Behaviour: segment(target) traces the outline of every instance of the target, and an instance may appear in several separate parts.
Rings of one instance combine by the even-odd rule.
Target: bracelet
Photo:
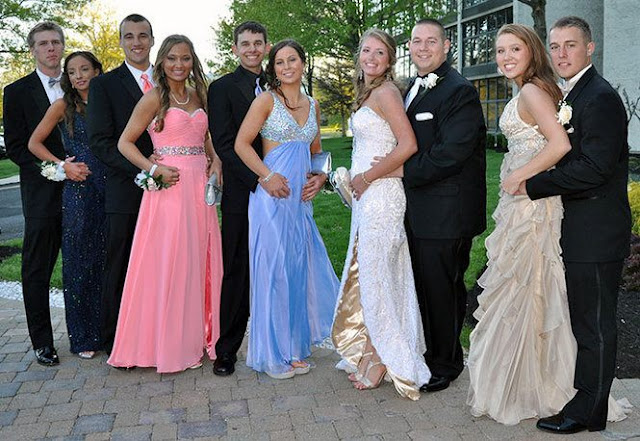
[[[153,164],[150,169],[149,171],[149,175],[152,176],[153,176],[154,173],[158,167],[158,165],[157,164]]]
[[[365,172],[361,172],[363,173],[360,173],[360,175],[362,178],[362,179],[366,185],[370,186],[372,182],[371,182],[366,179]]]
[[[60,161],[57,165],[56,169],[56,173],[61,179],[59,180],[63,180],[66,179],[66,172],[64,168],[64,165],[67,163],[64,161]]]
[[[275,172],[273,171],[272,171],[264,178],[262,178],[262,183],[266,183],[274,176]]]

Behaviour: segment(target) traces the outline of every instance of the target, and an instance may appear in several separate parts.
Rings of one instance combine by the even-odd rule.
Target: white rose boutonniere
[[[434,73],[430,73],[423,79],[423,83],[427,89],[432,89],[438,83],[439,79],[440,79],[438,75]]]
[[[557,117],[557,122],[561,124],[569,134],[574,132],[574,128],[571,126],[570,121],[572,117],[572,112],[573,110],[570,104],[563,100],[558,102],[558,111],[556,115]]]
[[[66,175],[63,166],[64,166],[64,162],[57,163],[52,161],[43,161],[40,166],[41,170],[41,175],[45,177],[46,179],[58,182],[66,179]]]

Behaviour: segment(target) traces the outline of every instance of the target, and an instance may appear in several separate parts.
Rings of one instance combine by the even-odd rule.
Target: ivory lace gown
[[[402,181],[399,177],[375,180],[358,202],[354,198],[349,247],[347,253],[332,332],[333,343],[342,358],[337,367],[354,373],[363,354],[367,334],[371,340],[399,394],[415,400],[420,397],[419,387],[429,381],[431,375],[423,356],[426,349],[422,324],[416,293],[404,222],[406,202]],[[384,156],[393,150],[397,142],[387,122],[367,106],[359,109],[352,118],[353,145],[351,177],[369,169],[373,156]]]
[[[468,363],[471,381],[467,401],[474,416],[486,415],[503,424],[513,425],[526,418],[551,416],[558,413],[576,392],[573,385],[577,346],[571,329],[563,263],[561,257],[560,239],[563,208],[560,195],[532,201],[526,196],[512,196],[501,191],[498,205],[493,215],[496,224],[495,229],[485,241],[489,265],[477,283],[485,289],[478,298],[479,307],[473,314],[479,321],[471,335]],[[506,105],[500,120],[500,128],[509,141],[509,152],[505,154],[500,173],[501,180],[528,162],[543,149],[547,141],[538,130],[521,120],[517,111],[518,95]],[[623,419],[624,415],[614,401],[610,398],[609,421]]]

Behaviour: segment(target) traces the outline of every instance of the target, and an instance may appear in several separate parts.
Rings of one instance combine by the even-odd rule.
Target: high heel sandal
[[[349,374],[348,377],[349,381],[354,382],[360,381],[360,377],[364,376],[360,372],[360,367],[364,365],[365,376],[369,364],[374,354],[373,350],[371,351],[363,353],[359,362],[357,372]]]
[[[375,389],[379,387],[383,380],[387,372],[387,368],[383,365],[381,360],[373,362],[370,362],[366,370],[365,375],[360,378],[358,382],[354,383],[354,387],[359,390],[366,390]],[[369,376],[369,373],[371,369],[379,365],[384,367],[380,372],[378,376],[372,381]],[[364,387],[357,387],[359,383]]]

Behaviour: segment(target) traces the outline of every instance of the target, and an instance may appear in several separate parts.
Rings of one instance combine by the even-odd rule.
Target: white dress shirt
[[[132,74],[141,90],[144,91],[142,79],[141,78],[142,74],[147,74],[149,82],[154,86],[155,86],[153,79],[153,66],[150,64],[147,69],[143,71],[136,68],[131,65],[125,60],[125,64]]]
[[[50,103],[52,103],[58,99],[63,97],[64,93],[61,88],[60,81],[62,74],[58,75],[56,78],[58,81],[52,86],[49,85],[49,81],[50,77],[46,75],[38,69],[35,70],[43,86],[48,98]]]

